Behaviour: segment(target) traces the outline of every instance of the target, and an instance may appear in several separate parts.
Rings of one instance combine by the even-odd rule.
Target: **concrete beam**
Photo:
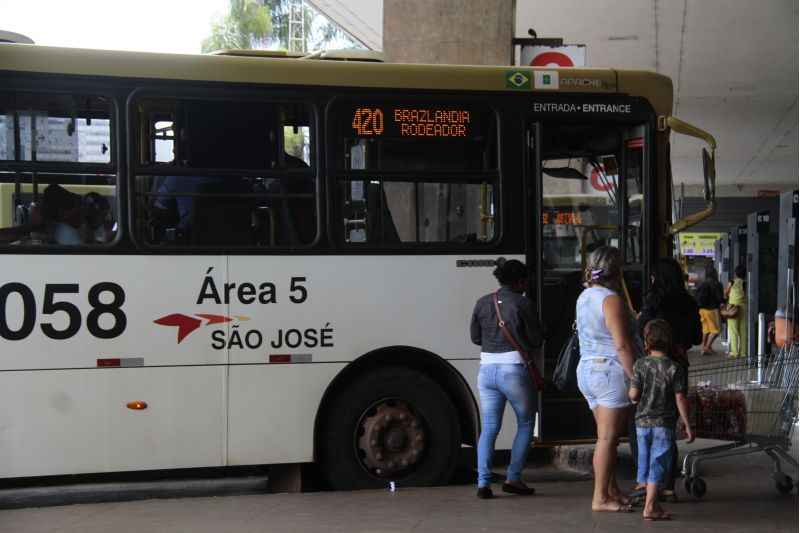
[[[511,42],[513,37],[515,9],[515,0],[384,0],[383,13],[383,35],[384,51],[388,61],[412,63],[506,65],[511,63],[513,50]]]

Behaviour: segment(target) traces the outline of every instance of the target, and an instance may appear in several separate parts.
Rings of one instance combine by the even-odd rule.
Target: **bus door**
[[[646,256],[645,252],[647,179],[647,123],[588,117],[581,120],[548,114],[543,116],[532,115],[529,120],[529,188],[532,199],[529,220],[533,245],[528,247],[528,263],[535,266],[540,278],[538,300],[544,325],[548,333],[545,354],[545,375],[548,385],[543,398],[541,436],[545,442],[570,441],[595,437],[593,416],[578,390],[558,391],[549,382],[559,354],[573,330],[576,300],[583,288],[583,269],[591,252],[601,246],[614,246],[620,249],[625,259],[625,277],[626,297],[634,315],[640,309],[645,277]]]

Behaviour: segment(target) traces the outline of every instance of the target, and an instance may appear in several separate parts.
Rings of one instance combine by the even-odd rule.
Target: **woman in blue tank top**
[[[576,306],[576,319],[581,355],[577,370],[578,386],[593,413],[597,427],[597,442],[593,459],[595,477],[592,511],[631,511],[629,501],[622,494],[616,482],[615,469],[619,437],[625,433],[631,404],[628,398],[628,384],[633,371],[634,347],[630,329],[631,315],[622,296],[622,259],[619,250],[613,247],[601,247],[594,251],[588,259],[584,275],[586,289],[579,296]]]

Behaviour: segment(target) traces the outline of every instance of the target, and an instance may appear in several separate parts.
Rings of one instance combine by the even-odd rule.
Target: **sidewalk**
[[[550,467],[526,470],[526,478],[536,480],[537,496],[530,498],[500,494],[493,500],[477,500],[474,485],[411,489],[400,486],[398,491],[325,492],[302,494],[273,494],[143,501],[0,511],[0,532],[29,533],[53,532],[66,533],[146,532],[171,533],[315,532],[320,531],[359,532],[443,531],[463,533],[486,531],[567,533],[589,531],[625,532],[654,527],[661,531],[700,532],[723,531],[727,533],[764,531],[777,532],[797,532],[798,500],[796,489],[790,496],[778,496],[770,476],[770,462],[762,455],[721,462],[704,467],[703,474],[708,484],[708,493],[703,501],[688,500],[665,506],[675,516],[671,522],[643,523],[640,514],[595,514],[590,511],[591,481],[542,481]]]

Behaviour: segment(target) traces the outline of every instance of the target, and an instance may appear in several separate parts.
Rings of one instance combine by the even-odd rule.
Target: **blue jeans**
[[[495,443],[501,427],[506,400],[509,401],[517,417],[517,432],[511,449],[511,463],[508,469],[507,480],[519,482],[532,439],[537,400],[534,386],[523,364],[485,364],[480,367],[478,378],[478,386],[480,398],[482,427],[478,445],[478,487],[488,487],[491,483],[492,474],[491,469]]]
[[[638,452],[637,469],[637,482],[641,484],[654,483],[661,486],[671,473],[673,457],[673,448],[675,444],[675,435],[674,430],[666,427],[636,427]]]

